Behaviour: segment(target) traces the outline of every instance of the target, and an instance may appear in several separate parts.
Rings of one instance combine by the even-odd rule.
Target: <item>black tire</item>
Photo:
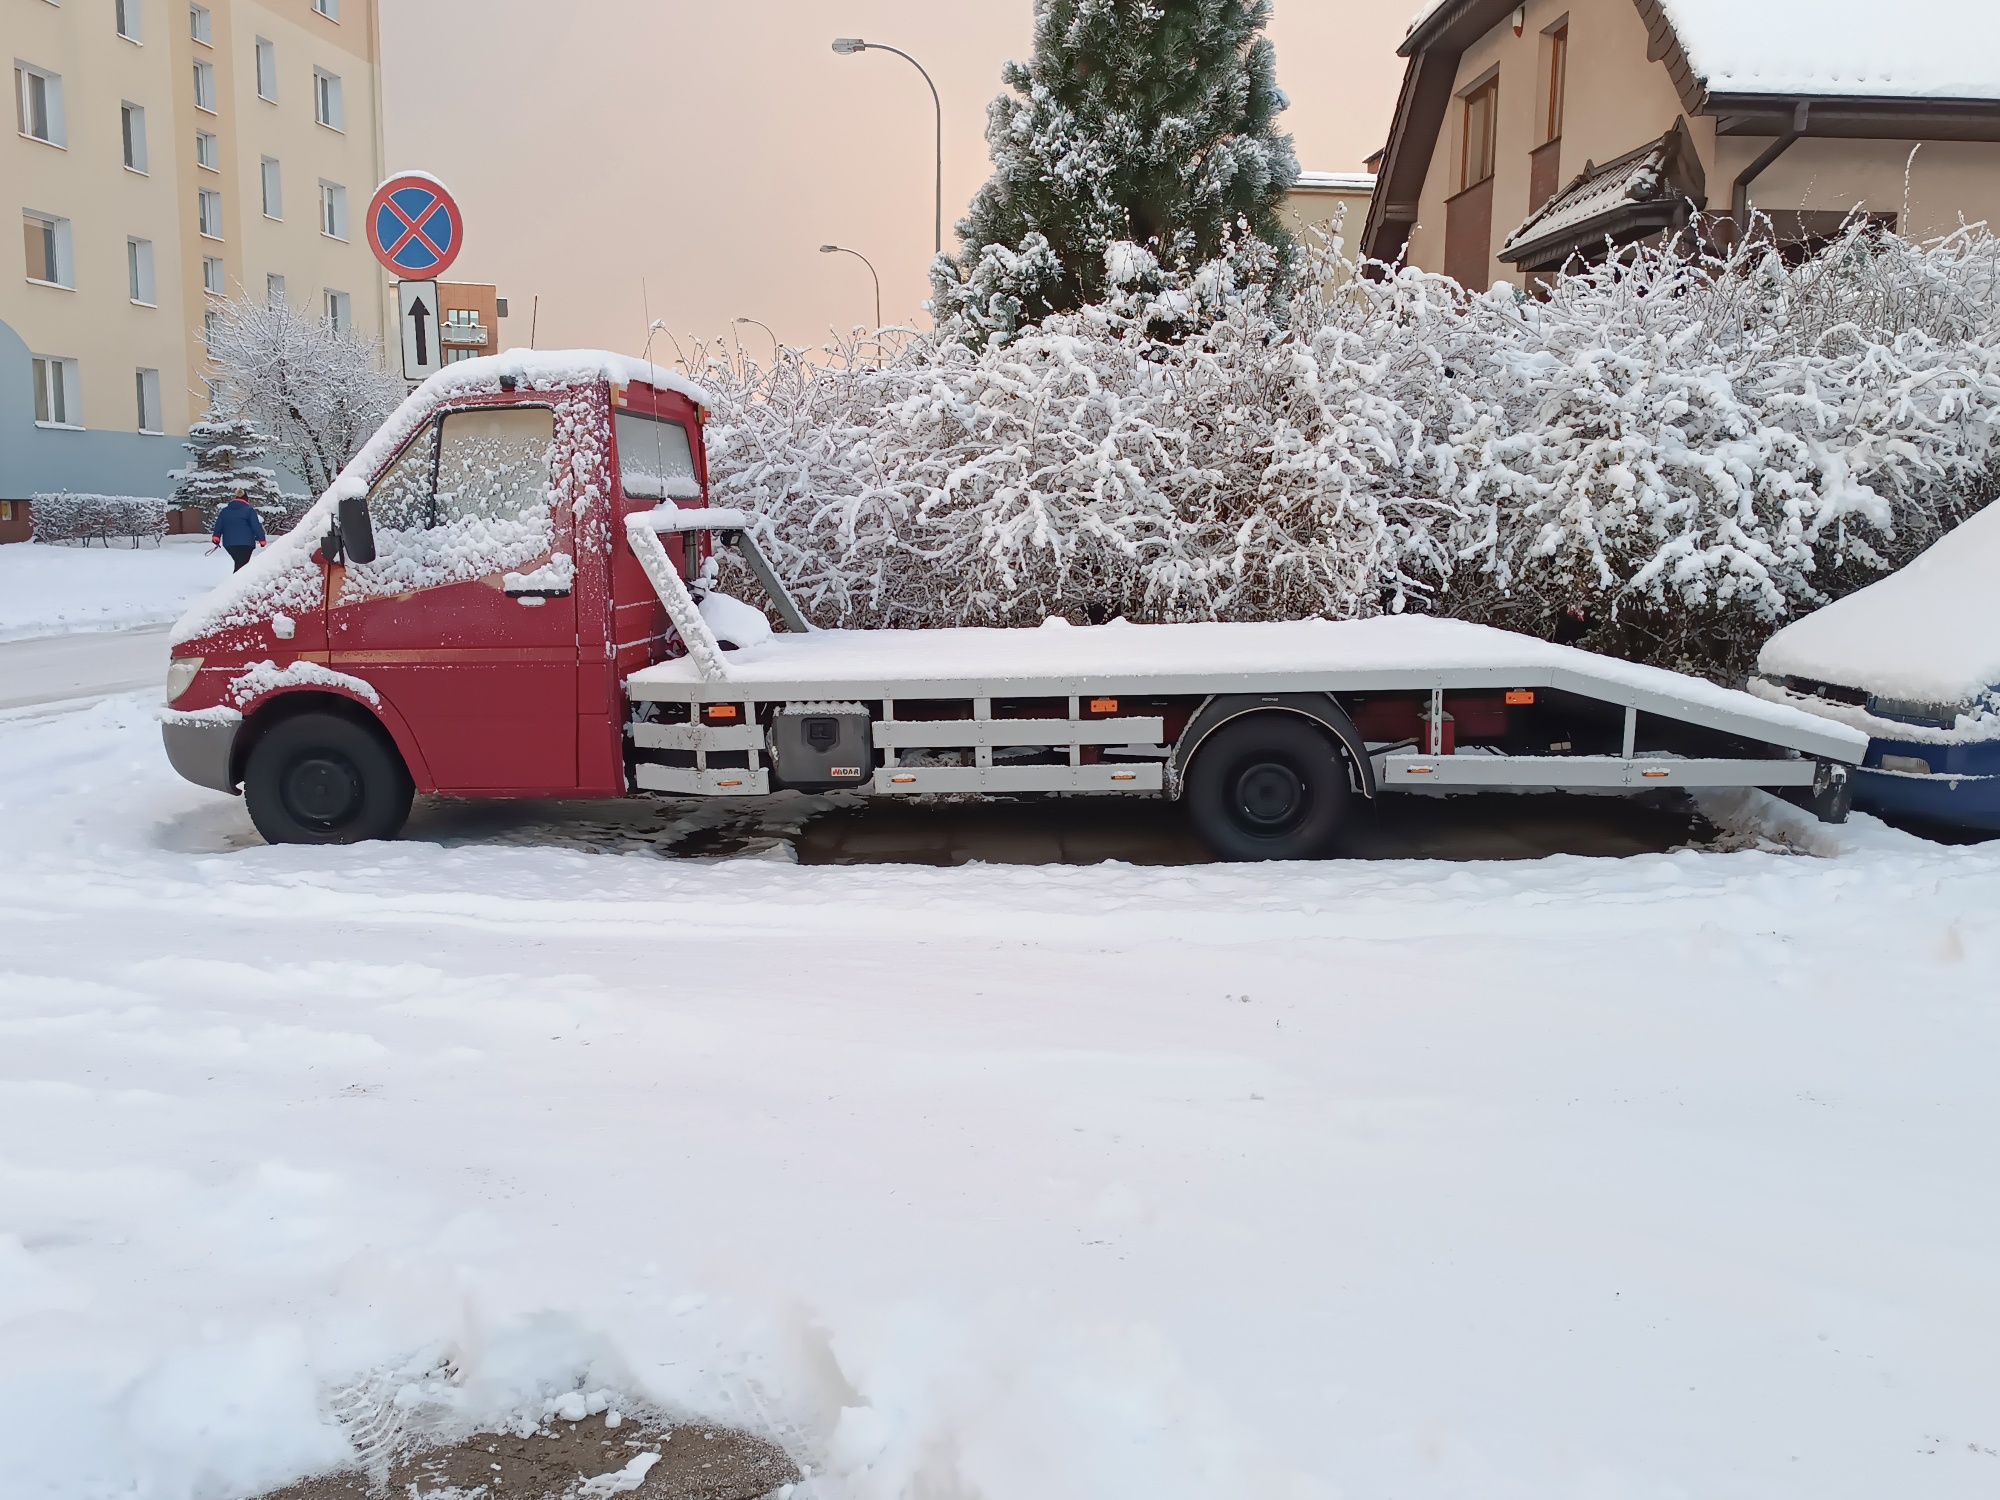
[[[413,783],[398,753],[381,732],[337,714],[310,712],[284,719],[260,736],[250,750],[243,787],[247,808],[258,833],[270,844],[342,844],[394,837],[406,823],[414,793]]]
[[[1292,715],[1259,714],[1226,723],[1196,748],[1185,786],[1185,798],[1198,833],[1219,858],[1236,861],[1317,859],[1334,854],[1352,794],[1347,767],[1335,742],[1313,723]]]

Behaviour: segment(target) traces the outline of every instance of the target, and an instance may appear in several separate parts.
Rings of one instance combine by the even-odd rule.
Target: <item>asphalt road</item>
[[[117,693],[163,687],[167,658],[167,627],[155,627],[142,630],[76,633],[0,644],[0,712],[76,704]]]

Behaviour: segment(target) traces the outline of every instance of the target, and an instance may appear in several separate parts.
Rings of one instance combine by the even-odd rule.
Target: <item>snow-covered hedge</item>
[[[1775,624],[1896,566],[1995,494],[2000,435],[2000,243],[1980,229],[1919,245],[1860,225],[1798,267],[1752,242],[1723,255],[1637,248],[1613,265],[1560,279],[1543,301],[1499,290],[1475,297],[1442,276],[1399,267],[1357,278],[1331,245],[1281,318],[1255,287],[1239,295],[1221,265],[1179,276],[1131,246],[1113,247],[1111,301],[975,352],[953,335],[894,334],[762,368],[722,356],[697,363],[718,404],[708,435],[716,502],[755,511],[807,607],[822,623],[911,624],[1101,619],[1344,617],[1416,607],[1487,621],[1724,677],[1742,671]]]
[[[128,540],[135,545],[142,540],[156,540],[166,535],[170,505],[164,498],[86,494],[60,492],[32,496],[30,512],[34,540],[47,543]]]

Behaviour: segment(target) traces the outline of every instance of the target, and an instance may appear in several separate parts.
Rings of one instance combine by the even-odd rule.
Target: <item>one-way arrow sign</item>
[[[440,320],[436,281],[400,281],[398,285],[400,338],[403,370],[406,379],[418,381],[437,371],[442,365],[439,324]]]

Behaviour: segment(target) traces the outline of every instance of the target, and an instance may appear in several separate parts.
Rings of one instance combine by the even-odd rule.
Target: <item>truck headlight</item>
[[[170,659],[166,682],[166,702],[170,705],[179,700],[192,687],[203,662],[201,657]]]

